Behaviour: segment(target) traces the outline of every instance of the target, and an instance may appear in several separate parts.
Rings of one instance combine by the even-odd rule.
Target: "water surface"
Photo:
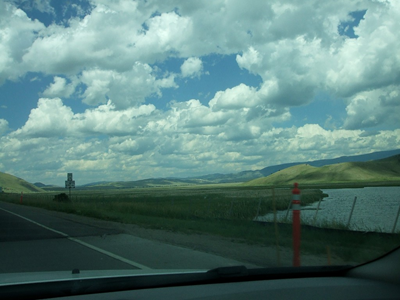
[[[344,225],[348,224],[350,214],[354,201],[355,197],[357,197],[353,212],[349,226],[350,230],[373,231],[392,232],[396,217],[399,210],[400,202],[400,187],[367,187],[365,188],[333,189],[323,189],[322,191],[330,196],[321,201],[319,209],[315,221],[316,225],[327,224],[334,222],[339,222]],[[309,224],[313,224],[316,215],[318,203],[302,207],[301,216],[302,221]],[[292,216],[291,212],[283,211],[277,211],[278,220],[283,221],[288,214],[287,220],[291,222]],[[273,221],[273,214],[269,214],[259,218],[260,220]],[[399,219],[395,231],[400,233],[400,221]]]

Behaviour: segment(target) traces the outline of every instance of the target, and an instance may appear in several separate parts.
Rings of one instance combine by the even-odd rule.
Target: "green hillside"
[[[0,172],[0,187],[2,187],[3,192],[8,193],[18,193],[22,192],[26,193],[37,192],[44,192],[44,190],[32,184],[25,181],[24,180],[14,176],[6,173]]]
[[[260,186],[258,185],[269,186],[290,185],[296,182],[303,184],[325,184],[348,183],[380,183],[395,182],[400,183],[400,154],[389,158],[367,162],[352,162],[342,163],[320,167],[314,167],[307,164],[298,165],[281,170],[269,176],[256,179],[243,184],[247,186]]]

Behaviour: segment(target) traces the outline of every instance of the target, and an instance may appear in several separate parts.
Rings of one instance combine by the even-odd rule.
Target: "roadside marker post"
[[[69,197],[71,197],[71,188],[75,188],[75,181],[73,179],[73,173],[67,173],[67,180],[65,182],[65,188],[68,188],[69,190]]]
[[[392,233],[396,232],[395,231],[399,216],[400,212],[400,204],[397,212],[397,215],[393,226]]]
[[[350,225],[350,223],[354,209],[356,203],[357,197],[355,197],[353,203],[349,217],[347,224],[347,227],[351,226]]]
[[[20,204],[22,204],[23,200],[23,192],[21,192],[20,200]]]
[[[292,191],[292,199],[293,221],[293,266],[295,267],[299,267],[300,265],[300,208],[301,210],[300,201],[300,191],[298,188],[298,183],[294,183],[294,188]]]

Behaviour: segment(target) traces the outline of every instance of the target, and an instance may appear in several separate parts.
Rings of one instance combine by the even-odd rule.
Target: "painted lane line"
[[[140,269],[146,270],[150,270],[151,268],[148,267],[141,264],[137,263],[125,258],[110,252],[97,247],[87,243],[83,241],[72,237],[68,237],[68,239],[75,242],[94,250],[104,254],[118,260],[131,265]]]
[[[68,238],[69,237],[68,235],[64,233],[53,229],[41,224],[36,222],[32,220],[15,213],[2,208],[0,208],[2,210],[6,212],[21,218],[27,221],[39,226],[56,233]]]
[[[53,232],[61,235],[72,241],[80,244],[86,247],[101,253],[115,259],[143,270],[150,270],[152,269],[146,266],[135,262],[120,256],[95,246],[73,237],[70,237],[69,235],[51,228],[25,217],[15,213],[2,208],[0,208],[0,210],[2,210],[6,212],[16,216],[34,224],[41,227]]]

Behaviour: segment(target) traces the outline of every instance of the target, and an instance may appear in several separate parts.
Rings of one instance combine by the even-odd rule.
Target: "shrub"
[[[71,202],[71,201],[66,193],[60,193],[62,194],[55,195],[53,199],[53,201],[62,202]]]

